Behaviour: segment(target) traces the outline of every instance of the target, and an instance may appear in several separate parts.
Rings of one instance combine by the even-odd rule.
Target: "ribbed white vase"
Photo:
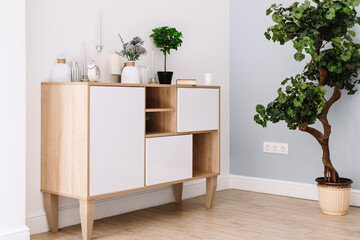
[[[349,207],[350,201],[350,192],[351,188],[350,187],[346,188],[342,188],[325,186],[318,185],[318,195],[320,207],[323,213],[329,215],[335,215],[339,216],[344,215],[346,214]]]
[[[140,76],[139,71],[137,67],[135,67],[135,61],[125,62],[125,66],[122,72],[121,79],[121,83],[128,83],[139,84],[140,82]]]

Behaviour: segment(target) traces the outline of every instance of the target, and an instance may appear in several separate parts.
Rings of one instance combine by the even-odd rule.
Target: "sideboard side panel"
[[[87,85],[51,85],[43,84],[41,90],[41,191],[73,197],[84,198],[88,197],[88,87]]]

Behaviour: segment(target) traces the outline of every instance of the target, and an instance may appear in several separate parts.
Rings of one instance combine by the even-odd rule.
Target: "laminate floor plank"
[[[94,221],[93,240],[145,240],[149,239],[160,240],[277,240],[360,240],[360,208],[350,207],[347,216],[328,216],[321,213],[318,203],[319,202],[237,190],[224,190],[216,193],[213,209],[206,209],[204,205],[205,201],[205,196],[184,200],[179,204],[172,203]],[[58,233],[44,233],[31,236],[31,240],[81,240],[81,231],[80,224],[60,229]]]

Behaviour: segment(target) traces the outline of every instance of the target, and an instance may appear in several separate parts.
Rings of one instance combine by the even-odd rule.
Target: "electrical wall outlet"
[[[271,153],[282,154],[288,154],[288,143],[280,143],[268,142],[264,142],[263,145],[263,152]]]

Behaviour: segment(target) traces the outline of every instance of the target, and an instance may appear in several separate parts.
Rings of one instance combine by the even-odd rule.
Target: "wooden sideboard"
[[[206,178],[206,208],[212,207],[217,184],[217,177],[220,172],[220,86],[202,86],[131,84],[80,82],[76,83],[58,83],[42,82],[41,87],[41,190],[44,195],[44,205],[51,233],[58,231],[58,195],[79,199],[82,234],[84,240],[91,239],[94,214],[94,200],[98,198],[168,185],[172,185],[176,202],[181,203],[183,182]]]

